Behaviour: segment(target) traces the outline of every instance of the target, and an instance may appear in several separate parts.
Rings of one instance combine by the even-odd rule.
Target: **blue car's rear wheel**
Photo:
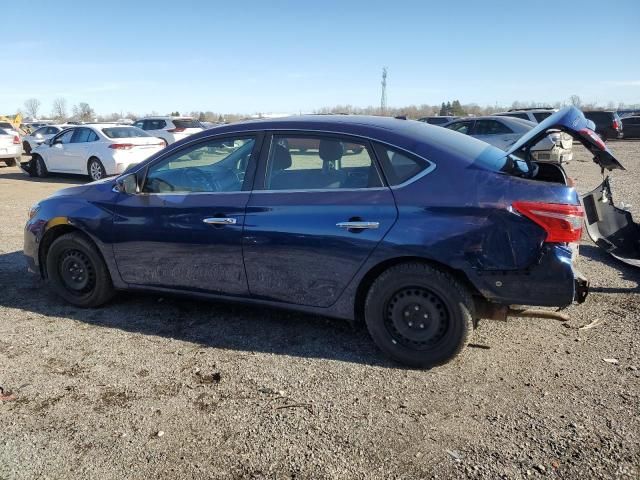
[[[52,243],[46,255],[46,270],[49,283],[54,292],[72,304],[82,307],[96,307],[106,302],[113,296],[114,291],[109,273],[105,263],[94,244],[81,233],[71,233],[60,236]]]
[[[473,302],[466,288],[449,274],[425,264],[414,263],[397,265],[384,272],[371,286],[365,304],[365,318],[369,332],[378,347],[395,360],[414,367],[428,368],[448,362],[459,354],[468,341],[473,329]]]

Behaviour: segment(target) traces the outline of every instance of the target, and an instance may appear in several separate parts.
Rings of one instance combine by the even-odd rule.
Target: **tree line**
[[[560,108],[566,105],[572,105],[584,110],[605,109],[609,110],[622,109],[640,109],[640,104],[630,104],[609,102],[604,106],[600,106],[592,102],[583,102],[578,95],[573,95],[567,100],[562,102],[558,101],[551,104],[543,102],[527,102],[515,101],[510,105],[487,105],[483,106],[473,103],[462,104],[458,99],[444,101],[439,105],[422,104],[399,107],[386,107],[384,113],[379,106],[358,107],[351,105],[339,105],[321,108],[309,113],[324,114],[349,114],[372,115],[404,116],[408,118],[418,118],[437,115],[458,116],[469,116],[490,115],[497,112],[520,108]],[[99,116],[87,102],[80,102],[69,109],[65,98],[56,98],[53,102],[49,117],[57,122],[76,121],[114,121],[127,118],[133,120],[146,116],[155,116],[162,115],[155,111],[149,112],[142,115],[132,112],[117,112]],[[221,113],[210,111],[192,111],[182,113],[202,121],[217,123],[228,123],[248,118],[248,115],[236,113]],[[40,101],[34,97],[24,101],[24,115],[33,119],[38,119],[42,110]],[[173,111],[168,114],[176,117],[180,115],[180,111]]]

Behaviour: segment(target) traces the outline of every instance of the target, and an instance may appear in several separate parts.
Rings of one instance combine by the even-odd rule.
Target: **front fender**
[[[106,187],[103,183],[98,189],[96,184],[81,196],[54,196],[39,203],[36,214],[26,223],[24,234],[24,251],[30,270],[39,271],[44,277],[46,273],[43,263],[46,251],[53,241],[61,235],[75,231],[79,231],[85,235],[95,244],[102,256],[109,270],[115,288],[123,288],[127,285],[122,281],[114,260],[112,245],[113,237],[113,207],[117,193],[112,191],[109,199],[99,198],[105,193]],[[72,190],[79,188],[75,186]]]

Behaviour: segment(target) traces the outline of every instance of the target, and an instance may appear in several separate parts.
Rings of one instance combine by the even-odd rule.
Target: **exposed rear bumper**
[[[489,301],[504,305],[521,305],[533,306],[566,307],[574,302],[582,303],[588,294],[589,284],[585,277],[574,268],[571,249],[561,244],[550,244],[545,246],[542,254],[537,263],[523,270],[509,271],[479,271],[467,272],[468,277],[483,296]]]

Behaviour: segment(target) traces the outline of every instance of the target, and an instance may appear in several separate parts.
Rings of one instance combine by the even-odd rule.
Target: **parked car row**
[[[625,117],[621,118],[617,112],[612,110],[586,110],[582,112],[586,118],[594,122],[596,133],[605,141],[611,139],[634,138],[640,138],[636,128],[632,126],[627,133],[627,125],[636,125],[636,120],[629,121],[628,119],[640,116],[633,111],[628,112]],[[493,114],[493,116],[503,116],[517,118],[523,120],[527,120],[536,124],[547,118],[558,110],[549,108],[521,108]],[[460,119],[460,117],[443,116],[422,117],[418,120],[431,124],[444,126],[454,120]],[[563,132],[562,136],[565,144],[570,140],[570,136]]]

